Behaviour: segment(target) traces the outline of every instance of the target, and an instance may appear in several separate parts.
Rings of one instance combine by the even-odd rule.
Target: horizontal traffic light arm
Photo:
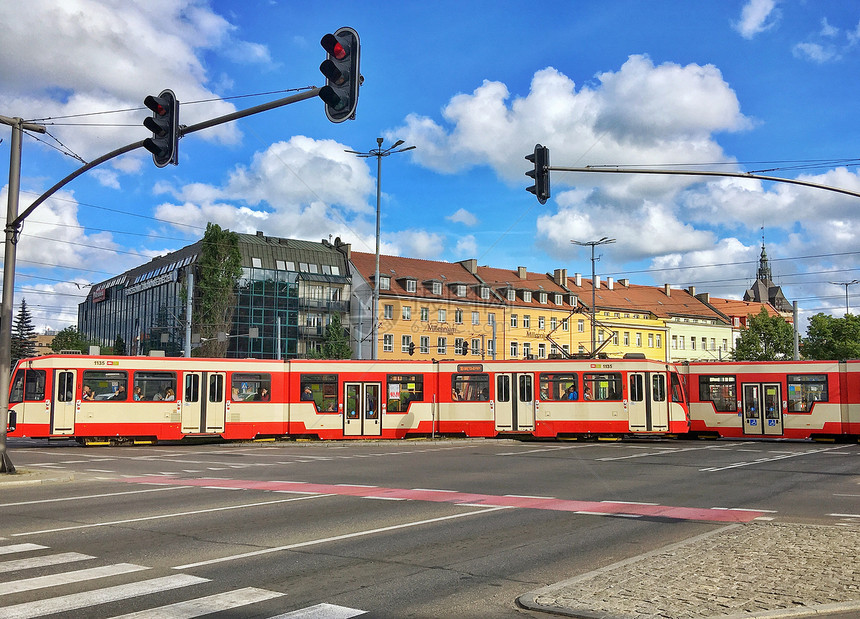
[[[578,167],[546,166],[547,171],[566,172],[595,173],[644,174],[682,175],[689,176],[718,177],[729,177],[761,180],[786,183],[826,190],[860,198],[860,192],[796,179],[768,176],[751,173],[715,171],[635,168],[605,167],[596,167],[592,166]]]

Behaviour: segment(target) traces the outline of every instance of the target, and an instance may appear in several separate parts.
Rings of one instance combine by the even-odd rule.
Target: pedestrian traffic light
[[[320,89],[319,95],[326,105],[325,112],[330,122],[339,123],[354,117],[362,78],[360,74],[360,43],[358,33],[352,28],[342,27],[333,34],[327,34],[323,36],[320,43],[327,53],[327,58],[320,66],[320,70],[326,78],[326,86]]]
[[[415,346],[414,342],[410,342],[409,347],[409,355],[412,356],[414,355],[415,350]]]
[[[549,157],[549,148],[536,144],[533,154],[524,157],[535,165],[534,170],[529,170],[525,174],[535,180],[535,185],[527,188],[528,191],[536,195],[537,199],[541,204],[545,204],[550,196]]]
[[[148,95],[144,100],[144,105],[152,111],[152,116],[144,119],[143,124],[153,135],[143,141],[143,146],[152,153],[154,163],[158,167],[164,167],[169,163],[178,164],[179,112],[179,103],[172,90],[166,89],[157,96]]]

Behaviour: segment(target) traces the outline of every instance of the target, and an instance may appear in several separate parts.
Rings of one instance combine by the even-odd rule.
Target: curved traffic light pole
[[[17,178],[20,171],[20,137],[23,129],[39,131],[39,126],[16,119],[0,116],[0,123],[12,126],[12,160],[10,166],[9,200],[7,216],[2,296],[3,302],[2,315],[3,323],[0,327],[0,473],[15,473],[15,468],[8,456],[6,448],[7,428],[9,417],[9,389],[11,378],[11,322],[14,293],[14,279],[17,243],[23,221],[43,202],[71,181],[91,169],[121,155],[143,147],[145,140],[132,143],[110,152],[86,164],[64,178],[36,199],[28,208],[18,215],[17,210],[18,183]],[[313,87],[304,92],[188,126],[179,128],[179,137],[252,115],[318,96],[321,88]]]

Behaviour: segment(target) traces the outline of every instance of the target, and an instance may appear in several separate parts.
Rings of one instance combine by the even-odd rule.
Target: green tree
[[[118,333],[114,343],[113,350],[113,354],[120,356],[126,355],[126,345],[124,340]]]
[[[228,340],[218,341],[218,332],[229,333],[236,302],[235,285],[242,272],[238,233],[223,230],[216,224],[210,222],[203,237],[200,257],[197,262],[196,302],[194,308],[192,323],[200,334],[202,343],[195,351],[195,356],[204,357],[225,357],[228,349]]]
[[[22,299],[21,306],[13,324],[11,338],[11,346],[10,351],[12,368],[21,359],[28,358],[36,356],[36,352],[35,339],[36,335],[35,328],[32,323],[32,317],[27,307],[26,300]]]
[[[758,315],[749,317],[747,329],[743,331],[736,343],[734,354],[735,360],[758,361],[785,360],[793,358],[793,327],[781,317],[768,315],[767,310],[763,307]]]
[[[79,350],[83,353],[88,353],[90,345],[95,345],[94,341],[87,339],[75,326],[70,326],[57,333],[51,344],[52,351],[57,352],[64,350]]]
[[[352,356],[352,350],[348,338],[348,334],[343,327],[340,314],[333,314],[329,324],[326,328],[323,343],[319,351],[311,352],[308,356],[309,358],[330,359],[350,359]]]
[[[801,351],[805,358],[816,360],[835,360],[856,359],[860,358],[860,317],[848,314],[841,319],[820,313],[813,316],[810,320],[806,336],[801,345]]]

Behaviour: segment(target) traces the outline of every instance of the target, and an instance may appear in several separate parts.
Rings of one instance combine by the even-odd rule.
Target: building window
[[[412,343],[412,339],[410,335],[401,335],[401,353],[409,354],[410,344]]]
[[[506,297],[508,301],[515,301],[516,299],[516,293],[514,289],[508,289],[507,292]]]
[[[562,303],[562,295],[558,294],[555,294],[554,297],[554,304],[557,305],[561,305]]]
[[[691,350],[696,350],[696,338],[694,337],[692,337],[690,338]]]
[[[523,301],[526,302],[531,302],[532,300],[532,295],[531,291],[523,291]]]
[[[675,351],[678,347],[677,335],[673,335],[671,341],[671,349]]]
[[[660,334],[656,334],[655,337],[655,346],[658,348],[662,348],[662,335]]]
[[[443,355],[447,354],[447,341],[446,337],[437,337],[437,352],[439,355]]]
[[[386,276],[381,276],[380,279],[380,289],[383,290],[390,290],[390,277]]]
[[[284,261],[280,260],[276,260],[276,269],[279,270],[286,270],[286,265]]]
[[[545,328],[545,320],[544,316],[539,316],[538,319],[538,329],[540,330],[544,330]]]
[[[262,268],[262,262],[260,258],[253,258],[253,256],[251,260],[252,262],[252,267],[255,268]]]
[[[577,328],[578,333],[582,333],[585,331],[584,320],[585,319],[578,319]]]
[[[447,321],[447,314],[445,309],[439,309],[438,312],[438,322],[443,323]]]
[[[489,299],[490,296],[488,287],[481,287],[480,291],[480,295],[482,299]]]
[[[420,352],[423,354],[429,354],[430,340],[429,336],[420,336]]]
[[[433,282],[432,285],[432,293],[437,295],[441,295],[442,291],[442,286],[441,282]]]
[[[510,343],[510,355],[511,359],[516,359],[518,356],[518,344],[515,340]]]
[[[554,316],[550,318],[550,330],[554,331],[556,330],[558,325],[557,320],[558,319]]]
[[[455,324],[462,324],[463,322],[463,311],[460,309],[456,309],[455,312],[455,321],[454,319]]]
[[[523,357],[525,359],[529,359],[531,354],[531,346],[529,342],[524,342],[522,347]]]
[[[716,348],[715,338],[711,338],[710,341],[710,350],[714,351]]]
[[[648,347],[653,349],[654,345],[654,334],[650,333],[648,335]]]
[[[480,347],[481,340],[475,338],[471,340],[471,350],[473,355],[477,355],[481,354],[481,345]]]
[[[387,319],[393,319],[393,305],[389,304],[385,304],[384,307],[384,318]]]
[[[630,345],[630,333],[625,331],[623,335],[623,345],[626,347]]]
[[[383,337],[383,352],[393,352],[393,334],[385,334]]]
[[[494,313],[488,313],[487,320],[487,324],[490,325],[496,324],[495,315]]]
[[[516,314],[511,314],[510,317],[510,327],[515,328],[518,326],[518,315]]]
[[[568,319],[563,319],[562,322],[562,331],[567,332],[569,329],[569,323]]]
[[[413,293],[416,292],[417,288],[417,284],[416,280],[408,279],[406,282],[406,288],[407,292]]]
[[[546,357],[546,345],[544,344],[538,344],[538,358],[541,359],[545,359]]]
[[[405,320],[411,320],[411,306],[402,306],[402,319]]]
[[[423,322],[428,322],[429,320],[429,308],[425,307],[421,307],[420,310],[420,321]]]
[[[492,357],[495,355],[495,341],[491,339],[487,341],[487,354]]]
[[[473,310],[472,315],[472,324],[475,325],[479,325],[480,323],[480,316],[479,312],[474,312]]]
[[[527,329],[530,328],[530,315],[524,315],[523,318],[523,323],[522,327]]]
[[[636,334],[636,346],[641,348],[642,346],[642,335],[639,331]]]
[[[542,305],[547,303],[547,293],[543,292],[539,293],[539,301]]]
[[[460,297],[462,297],[466,296],[466,286],[463,284],[457,284],[455,287],[455,294]]]

